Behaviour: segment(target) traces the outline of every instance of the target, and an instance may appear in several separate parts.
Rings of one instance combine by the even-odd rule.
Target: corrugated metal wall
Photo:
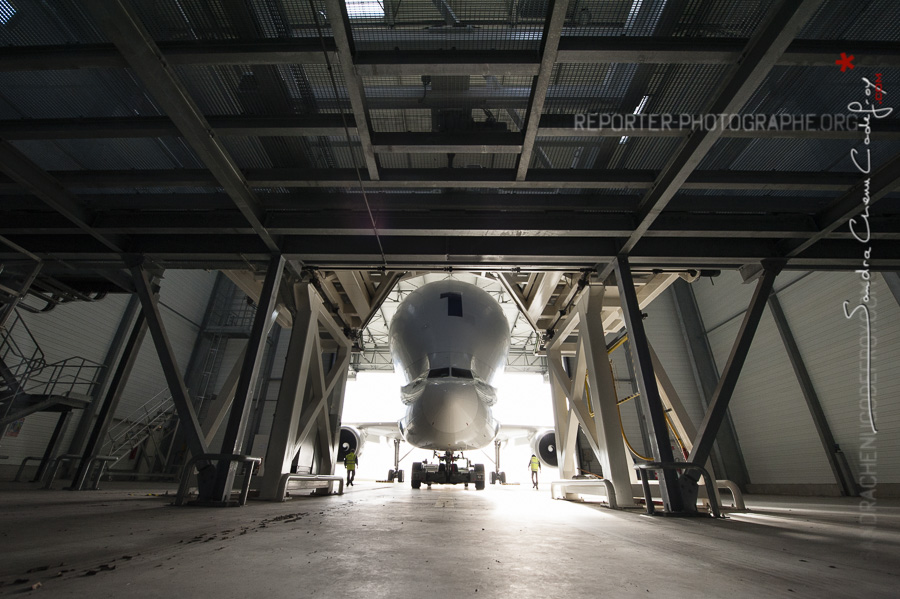
[[[111,295],[98,302],[62,304],[50,312],[33,314],[20,310],[20,314],[40,346],[49,364],[75,356],[80,356],[99,363],[103,362],[129,298],[121,295]],[[3,436],[0,440],[0,453],[9,456],[4,465],[18,464],[25,456],[41,456],[57,423],[58,413],[37,413],[27,417],[17,437]],[[77,410],[71,418],[60,448],[67,448],[81,412]]]
[[[860,320],[856,318],[849,320],[844,317],[843,302],[849,300],[849,311],[858,305],[862,294],[860,276],[854,273],[815,273],[778,295],[836,441],[846,455],[855,475],[859,476],[860,435],[870,431],[865,403],[860,406],[860,356],[862,333]],[[900,402],[896,401],[900,393],[900,378],[896,369],[900,361],[900,308],[879,274],[874,272],[869,305],[872,321],[873,395],[877,408],[877,479],[884,483],[900,483]]]
[[[753,484],[834,484],[834,479],[778,331],[767,308],[757,332],[731,403],[732,416]],[[856,307],[861,295],[860,276],[854,273],[785,273],[778,277],[775,288],[835,438],[847,456],[854,473],[858,475],[858,464],[862,413],[859,406],[860,332],[859,322],[845,319],[842,304],[846,298]],[[878,417],[878,481],[892,484],[900,481],[898,430],[900,426],[900,407],[886,401],[900,390],[897,376],[890,368],[900,360],[900,309],[878,275],[874,275],[871,306],[876,317],[873,328],[875,394],[882,399]],[[755,285],[743,285],[737,273],[725,273],[713,283],[706,279],[694,283],[694,289],[720,372],[728,356]]]
[[[667,289],[654,300],[645,310],[648,316],[644,323],[648,338],[696,428],[700,425],[704,415],[703,405],[691,365],[688,348],[685,342],[677,314],[672,289]]]
[[[215,273],[206,271],[174,271],[167,271],[160,287],[160,312],[178,364],[182,372],[186,368],[201,325],[203,316],[215,279]],[[152,397],[166,388],[166,383],[152,339],[148,331],[139,351],[139,355],[122,397],[116,417],[127,417]]]
[[[26,321],[50,362],[74,356],[81,356],[97,362],[103,362],[129,299],[127,295],[114,294],[98,302],[65,304],[45,314],[23,314]],[[215,279],[215,273],[204,271],[186,271],[167,271],[160,287],[160,311],[179,365],[184,370],[189,359]],[[140,349],[138,358],[116,414],[117,418],[127,417],[147,400],[167,386],[151,338],[148,332]],[[57,420],[57,414],[38,413],[27,417],[18,437],[3,437],[2,442],[2,453],[11,457],[3,465],[17,464],[24,457],[42,455]],[[81,412],[76,412],[71,419],[67,432],[60,447],[67,448]]]

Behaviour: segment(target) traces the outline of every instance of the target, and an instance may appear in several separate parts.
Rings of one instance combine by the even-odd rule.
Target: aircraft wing
[[[554,426],[514,425],[500,424],[498,433],[495,439],[501,441],[513,441],[530,440],[540,432],[550,429],[552,430]]]
[[[342,423],[342,426],[350,427],[355,429],[365,436],[371,436],[392,439],[402,439],[402,435],[400,429],[398,420],[391,422],[373,422],[351,423]]]

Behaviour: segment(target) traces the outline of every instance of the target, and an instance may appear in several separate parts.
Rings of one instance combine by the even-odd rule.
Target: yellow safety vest
[[[351,452],[345,455],[345,465],[348,470],[355,470],[357,458],[356,454],[353,452]]]
[[[540,463],[538,458],[536,457],[532,457],[530,461],[530,466],[532,471],[538,471],[540,466]]]

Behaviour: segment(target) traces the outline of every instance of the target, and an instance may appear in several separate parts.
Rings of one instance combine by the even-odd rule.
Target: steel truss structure
[[[272,320],[289,329],[297,368],[278,403],[290,428],[274,431],[270,445],[283,453],[280,476],[302,448],[310,471],[332,471],[335,437],[347,370],[386,369],[389,314],[419,276],[475,276],[510,309],[513,344],[509,369],[550,371],[562,419],[562,397],[578,403],[578,381],[560,371],[559,356],[589,353],[605,332],[627,328],[656,462],[671,462],[651,351],[642,332],[640,308],[680,277],[690,280],[714,269],[741,269],[748,279],[762,272],[752,313],[759,314],[778,269],[860,269],[890,270],[900,269],[900,125],[894,115],[871,119],[870,132],[835,122],[870,91],[860,77],[889,80],[900,66],[900,40],[895,29],[868,24],[898,22],[900,9],[893,1],[772,0],[747,7],[735,0],[548,0],[384,0],[373,13],[339,0],[275,0],[263,3],[186,0],[62,0],[52,3],[13,2],[0,27],[0,282],[19,299],[31,288],[52,290],[56,302],[116,291],[138,294],[193,455],[208,454],[208,442],[231,408],[222,454],[240,455],[248,416],[248,394],[262,358],[260,350]],[[169,268],[221,269],[260,306],[248,351],[235,366],[212,421],[199,425],[158,313],[152,275]],[[746,322],[722,380],[710,382],[709,411],[692,445],[691,459],[706,464],[758,319]],[[236,467],[231,461],[200,469],[201,497],[226,502]],[[660,488],[668,510],[681,511],[697,482],[663,469]],[[735,115],[784,125],[727,130],[697,126],[708,115]],[[592,301],[593,337],[571,334]],[[603,432],[579,413],[581,422],[598,452]],[[864,218],[870,234],[864,247],[848,223]],[[867,147],[868,172],[861,173],[849,156]],[[849,73],[835,66],[838,50],[856,59]],[[653,126],[664,115],[689,117],[671,128]],[[268,468],[264,494],[274,496],[279,488]],[[632,122],[630,129],[580,124]],[[574,431],[557,427],[563,441],[574,439]]]

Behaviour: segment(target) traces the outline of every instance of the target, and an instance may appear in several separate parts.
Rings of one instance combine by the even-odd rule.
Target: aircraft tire
[[[395,472],[397,479],[398,484],[399,483],[403,483],[404,481],[404,472],[403,470],[399,470]]]
[[[387,480],[393,482],[395,477],[395,471],[392,469],[390,469],[388,475]]]

